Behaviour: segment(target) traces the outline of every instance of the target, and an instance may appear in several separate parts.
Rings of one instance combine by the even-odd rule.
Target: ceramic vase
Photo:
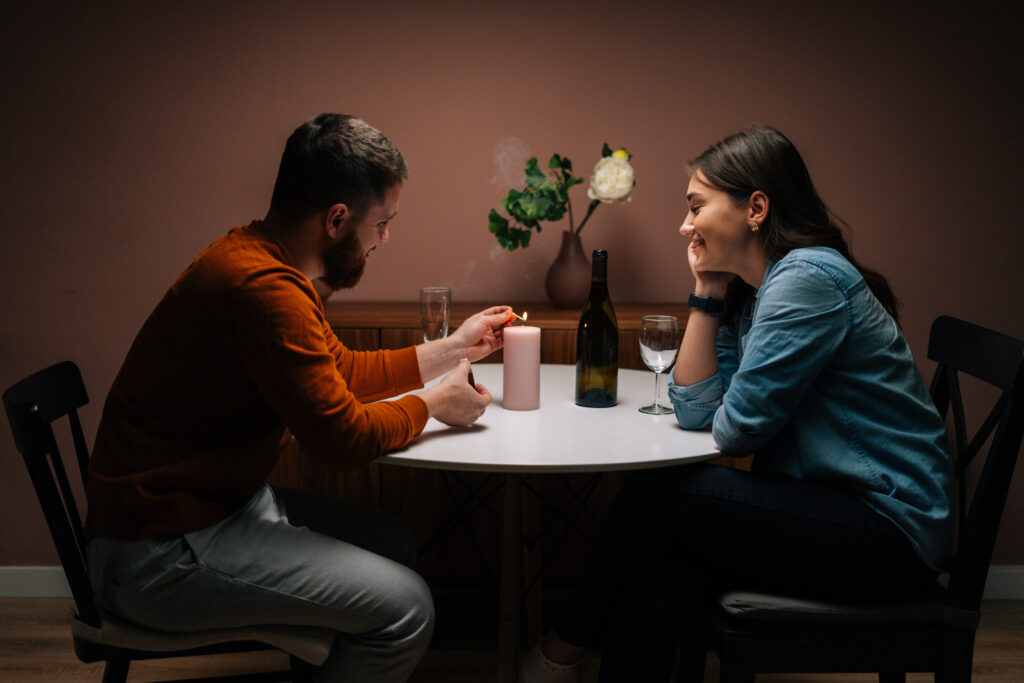
[[[562,309],[582,308],[589,294],[592,274],[590,261],[586,256],[579,236],[570,231],[563,231],[561,247],[557,257],[546,274],[545,285],[548,298],[554,307]]]

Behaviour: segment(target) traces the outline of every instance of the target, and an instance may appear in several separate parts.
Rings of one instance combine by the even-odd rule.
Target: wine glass
[[[446,337],[448,333],[451,309],[451,290],[447,287],[425,287],[420,289],[420,304],[421,326],[425,342]]]
[[[639,342],[642,360],[655,374],[655,391],[653,404],[639,408],[640,412],[650,414],[663,414],[672,413],[673,409],[659,403],[660,375],[674,364],[678,352],[679,342],[678,320],[675,316],[659,315],[649,315],[642,318],[639,335]]]

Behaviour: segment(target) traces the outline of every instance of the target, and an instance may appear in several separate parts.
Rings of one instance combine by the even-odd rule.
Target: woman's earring
[[[759,225],[755,222],[749,225],[751,232],[757,232],[759,229]]]

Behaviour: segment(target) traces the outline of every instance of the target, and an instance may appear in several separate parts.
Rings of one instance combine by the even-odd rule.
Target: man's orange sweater
[[[386,452],[404,446],[423,429],[429,414],[422,399],[411,395],[392,402],[366,403],[422,387],[414,346],[396,351],[354,352],[342,346],[325,319],[322,302],[305,274],[288,265],[279,247],[255,230],[255,224],[233,230],[200,253],[167,292],[136,337],[105,403],[89,470],[87,528],[93,537],[143,538],[179,534],[212,525],[236,511],[264,484],[290,432],[300,442],[303,452],[344,470],[364,465]]]

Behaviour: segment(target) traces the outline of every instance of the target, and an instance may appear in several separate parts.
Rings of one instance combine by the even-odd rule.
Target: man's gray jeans
[[[242,509],[216,525],[180,536],[140,540],[94,539],[88,548],[90,580],[100,606],[143,627],[178,632],[257,624],[281,624],[326,627],[337,632],[332,651],[321,672],[322,681],[406,681],[427,649],[434,625],[434,609],[429,589],[421,577],[409,568],[415,559],[415,540],[401,521],[380,511],[314,495],[264,486]]]

